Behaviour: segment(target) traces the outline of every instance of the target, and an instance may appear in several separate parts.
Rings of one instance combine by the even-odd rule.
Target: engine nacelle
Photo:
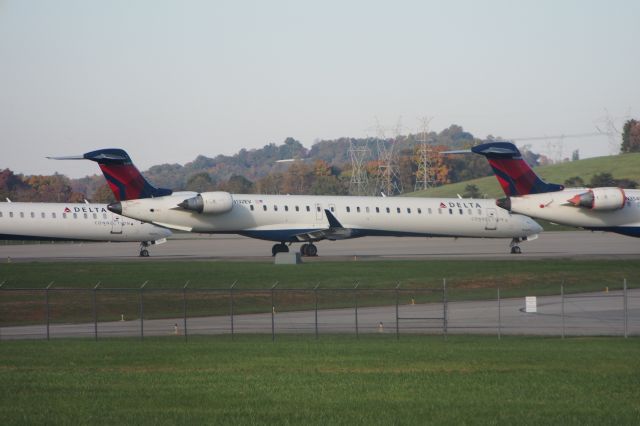
[[[233,199],[230,193],[226,192],[219,191],[215,192],[209,192],[201,193],[194,197],[185,200],[177,205],[186,210],[194,211],[203,214],[222,214],[231,211],[233,207]]]
[[[626,196],[624,190],[620,188],[608,187],[610,188],[595,188],[581,194],[575,196],[568,200],[568,202],[578,207],[584,207],[589,209],[601,211],[622,209],[626,203]]]

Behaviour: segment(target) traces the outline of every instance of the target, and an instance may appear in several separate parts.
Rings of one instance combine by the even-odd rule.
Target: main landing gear
[[[275,244],[272,248],[272,256],[274,256],[278,253],[285,253],[289,252],[289,247],[283,242],[279,243],[281,244]]]
[[[145,241],[144,241],[140,243],[140,249],[139,256],[142,257],[149,257],[149,252],[147,249],[147,248],[150,244],[149,242]]]
[[[306,243],[301,246],[300,251],[301,255],[304,256],[309,257],[313,257],[317,256],[317,247],[312,243]]]
[[[304,243],[300,248],[300,254],[305,257],[313,257],[317,256],[318,251],[316,246],[312,243]],[[278,253],[286,253],[290,251],[289,246],[282,242],[283,243],[276,244],[272,246],[272,256],[274,256]]]
[[[510,250],[511,254],[522,254],[521,249],[518,244],[521,240],[518,238],[513,238],[510,244],[511,249]]]

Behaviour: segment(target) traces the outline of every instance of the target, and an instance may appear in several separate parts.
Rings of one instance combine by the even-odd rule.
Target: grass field
[[[640,421],[640,340],[611,338],[550,339],[509,337],[500,341],[484,337],[432,337],[404,336],[400,341],[378,336],[361,338],[324,336],[318,341],[305,337],[282,337],[274,343],[261,336],[244,336],[233,342],[225,338],[199,338],[186,343],[174,339],[120,340],[99,341],[5,342],[0,343],[0,409],[3,425],[26,424],[508,424],[622,424],[637,425]]]
[[[626,277],[631,288],[639,285],[633,280],[640,275],[640,263],[625,261],[599,260],[582,261],[560,259],[539,261],[417,261],[329,262],[306,263],[296,266],[278,266],[268,263],[242,262],[180,262],[142,261],[138,262],[18,263],[0,265],[0,282],[5,281],[4,289],[0,291],[0,326],[41,323],[45,321],[44,292],[9,291],[5,288],[42,289],[50,282],[54,282],[53,288],[92,289],[98,281],[101,285],[98,300],[100,321],[119,320],[122,314],[129,318],[137,318],[139,310],[138,292],[108,291],[117,288],[138,288],[145,280],[145,318],[180,317],[183,312],[181,288],[189,280],[189,315],[227,315],[229,311],[228,293],[198,291],[198,289],[228,289],[236,281],[236,313],[268,312],[271,305],[269,292],[257,291],[240,292],[240,290],[268,290],[278,281],[278,309],[282,311],[313,309],[313,294],[298,292],[283,292],[287,289],[311,289],[318,285],[326,291],[322,295],[322,309],[353,306],[353,295],[325,290],[351,288],[359,282],[359,306],[389,305],[395,303],[394,293],[367,290],[394,289],[399,282],[402,291],[400,303],[407,303],[413,298],[417,304],[442,300],[442,291],[424,292],[418,290],[442,288],[443,277],[447,279],[447,298],[452,301],[496,298],[496,289],[500,288],[502,297],[559,294],[561,283],[566,293],[620,289]],[[88,291],[78,292],[51,291],[49,297],[52,323],[93,322],[92,296]]]

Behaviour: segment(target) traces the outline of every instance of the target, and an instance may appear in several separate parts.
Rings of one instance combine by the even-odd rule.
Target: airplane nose
[[[121,215],[122,213],[122,206],[120,202],[116,202],[108,205],[107,208],[110,211],[116,214]]]

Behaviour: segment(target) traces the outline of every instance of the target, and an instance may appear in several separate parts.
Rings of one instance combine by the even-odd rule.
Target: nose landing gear
[[[522,254],[521,249],[518,244],[521,240],[518,238],[513,238],[510,244],[511,250],[510,248],[510,253],[513,254]]]
[[[150,244],[149,242],[145,241],[144,241],[140,243],[140,247],[139,256],[142,257],[149,257],[149,252],[147,249],[147,248]]]

